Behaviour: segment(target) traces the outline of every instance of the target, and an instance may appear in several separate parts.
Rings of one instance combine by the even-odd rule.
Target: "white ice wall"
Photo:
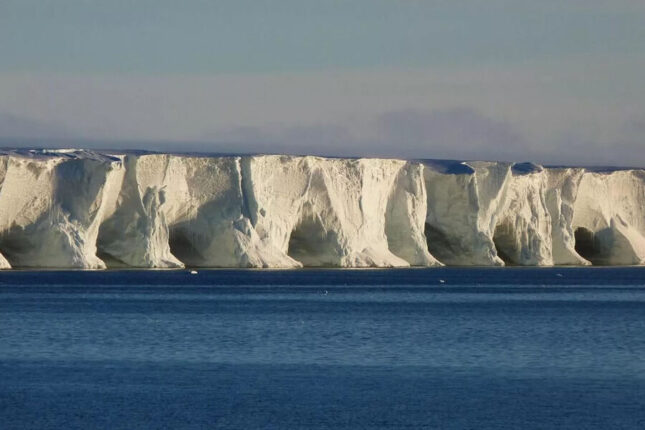
[[[425,183],[428,195],[427,204],[426,234],[430,252],[442,262],[451,265],[504,265],[497,253],[493,239],[498,210],[505,198],[510,175],[510,163],[490,163],[486,162],[468,163],[425,161]]]
[[[0,192],[0,250],[12,266],[27,267],[66,267],[90,269],[106,267],[96,255],[96,244],[99,227],[110,200],[106,197],[117,192],[122,166],[119,158],[80,154],[75,155],[48,156],[37,154],[31,157],[20,155],[4,155],[6,168]]]
[[[574,230],[583,229],[593,234],[594,247],[590,257],[594,263],[612,265],[645,264],[645,170],[620,170],[604,172],[585,172],[582,176],[574,206],[572,225]]]
[[[84,151],[43,151],[0,152],[0,267],[63,267],[78,268],[129,267],[167,268],[188,267],[385,267],[449,265],[522,265],[645,264],[645,170],[592,171],[580,168],[548,168],[528,163],[518,164],[493,162],[413,161],[379,159],[334,159],[305,156],[233,156],[215,157],[162,154],[103,154]]]
[[[506,264],[529,265],[587,265],[591,263],[576,251],[575,231],[582,226],[594,234],[597,249],[594,264],[642,264],[645,260],[645,203],[644,170],[634,170],[595,172],[579,168],[545,168],[529,163],[516,164],[489,162],[448,162],[426,161],[425,179],[428,192],[428,205],[426,234],[430,251],[444,263],[454,265],[491,265]]]
[[[547,174],[543,168],[529,163],[513,165],[507,180],[506,192],[503,199],[499,203],[495,216],[490,218],[496,223],[493,232],[493,240],[499,253],[503,255],[509,264],[549,266],[553,264],[552,241],[552,220],[546,204]]]
[[[429,254],[421,235],[423,216],[409,212],[417,209],[425,211],[425,196],[419,166],[411,167],[407,162],[398,160],[367,160],[327,159],[316,157],[258,156],[245,159],[245,182],[249,204],[249,213],[254,227],[264,242],[272,244],[278,251],[291,257],[307,266],[330,266],[347,267],[432,265],[437,263]],[[405,233],[398,234],[392,231],[388,237],[386,230],[397,224]],[[406,236],[409,250],[401,251],[402,234]],[[393,198],[399,201],[396,212],[390,203]],[[401,216],[392,222],[392,213]]]
[[[546,197],[548,210],[551,217],[552,229],[552,251],[554,264],[563,265],[588,265],[592,263],[579,255],[575,249],[575,238],[573,226],[574,206],[577,199],[579,185],[585,169],[577,168],[554,168],[547,170],[548,178]]]

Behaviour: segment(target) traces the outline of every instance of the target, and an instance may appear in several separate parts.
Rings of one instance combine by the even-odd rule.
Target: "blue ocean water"
[[[396,270],[306,270],[284,271],[224,270],[200,271],[195,276],[186,271],[0,272],[0,429],[270,428],[343,429],[427,428],[450,429],[645,429],[645,268],[491,268],[481,269],[444,268]]]

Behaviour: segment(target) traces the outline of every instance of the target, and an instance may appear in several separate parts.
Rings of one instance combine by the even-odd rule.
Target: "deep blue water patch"
[[[1,429],[266,428],[348,429],[423,428],[460,429],[643,429],[645,423],[645,268],[451,268],[396,270],[200,270],[195,276],[186,271],[14,271],[0,273],[0,425]]]
[[[0,272],[0,285],[111,285],[227,285],[231,286],[266,285],[436,285],[572,285],[645,285],[645,267],[557,267],[553,268],[507,267],[464,268],[452,267],[404,269],[301,269],[297,270],[233,269],[199,270],[195,276],[186,270],[128,270],[82,271],[50,270],[38,271],[21,270]]]

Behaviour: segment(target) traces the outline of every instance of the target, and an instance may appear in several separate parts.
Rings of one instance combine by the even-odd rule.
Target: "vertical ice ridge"
[[[0,202],[2,199],[2,191],[6,176],[8,166],[9,156],[5,154],[1,154],[0,157]],[[12,268],[9,262],[1,252],[0,255],[0,270],[7,269]],[[0,213],[2,213],[2,210],[0,206]]]
[[[575,237],[572,223],[574,212],[574,206],[578,192],[579,185],[585,170],[581,168],[553,168],[548,170],[548,184],[546,198],[548,210],[551,216],[553,245],[553,256],[554,264],[563,265],[588,265],[592,263],[579,255],[576,249]]]
[[[421,163],[406,162],[404,166],[399,170],[390,194],[387,205],[385,231],[390,251],[407,262],[412,266],[426,266],[443,265],[429,252],[424,230],[427,212],[427,195],[424,178],[424,167]]]
[[[504,255],[507,264],[553,266],[552,240],[552,228],[551,215],[548,210],[546,202],[547,172],[540,166],[524,163],[512,166],[510,176],[508,176],[504,199],[498,206],[493,240],[499,255]]]
[[[119,193],[118,206],[102,224],[99,231],[98,242],[99,252],[109,260],[107,264],[135,267],[164,268],[180,267],[184,265],[170,252],[169,243],[169,231],[164,210],[167,198],[163,184],[150,184],[139,181],[138,174],[140,156],[126,156],[124,161],[125,167],[125,173]],[[161,163],[160,168],[161,173],[164,177],[168,167],[167,160],[160,158]]]

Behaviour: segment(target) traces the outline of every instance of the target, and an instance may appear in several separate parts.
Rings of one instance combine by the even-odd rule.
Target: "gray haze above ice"
[[[526,1],[490,0],[399,2],[372,0],[342,1],[220,2],[188,1],[19,1],[0,1],[0,142],[2,146],[58,146],[119,147],[175,151],[292,153],[343,156],[525,160],[554,164],[586,164],[645,165],[645,43],[645,4],[639,1]]]

